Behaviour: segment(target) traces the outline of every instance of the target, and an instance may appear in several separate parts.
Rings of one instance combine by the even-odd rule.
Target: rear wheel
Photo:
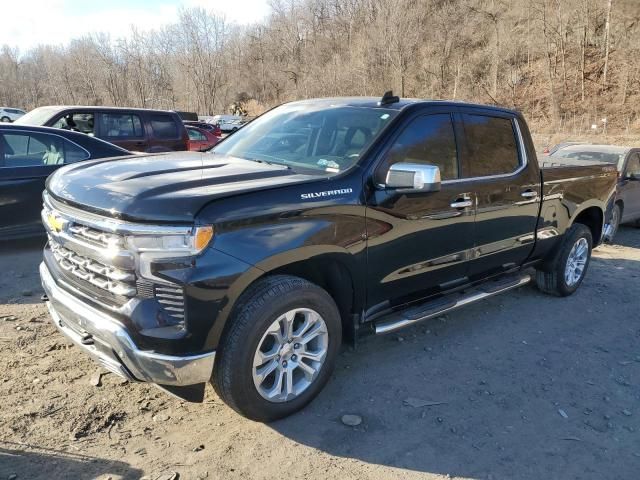
[[[591,231],[583,224],[574,224],[565,234],[564,238],[554,257],[544,270],[538,270],[536,274],[536,282],[539,289],[543,292],[559,296],[567,296],[572,294],[578,289],[584,278],[590,261],[593,243]]]
[[[329,294],[319,287],[301,278],[280,275],[266,278],[258,282],[247,291],[239,301],[218,351],[213,379],[213,385],[220,397],[231,407],[244,416],[257,421],[270,421],[287,416],[301,409],[317,395],[329,379],[341,344],[341,324],[338,309]]]

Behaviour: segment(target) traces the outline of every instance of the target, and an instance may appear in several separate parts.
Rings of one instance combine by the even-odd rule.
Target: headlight
[[[136,253],[138,260],[138,271],[143,278],[167,284],[166,280],[161,279],[154,275],[151,264],[165,259],[172,258],[188,257],[202,252],[210,243],[214,235],[214,230],[212,226],[199,226],[193,228],[190,233],[174,233],[160,234],[162,233],[129,235],[124,238],[127,248]]]
[[[193,228],[190,234],[146,235],[132,235],[126,237],[126,244],[129,249],[138,253],[153,252],[152,257],[171,257],[195,255],[201,252],[209,244],[213,237],[214,231],[212,226],[200,226]]]

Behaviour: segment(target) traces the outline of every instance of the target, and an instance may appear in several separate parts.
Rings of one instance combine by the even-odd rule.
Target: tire
[[[277,275],[260,280],[246,290],[238,302],[227,325],[217,353],[212,381],[214,388],[223,401],[240,414],[252,420],[268,422],[288,416],[301,409],[316,397],[330,377],[341,345],[342,328],[339,311],[335,303],[326,291],[303,279],[291,276]],[[314,327],[305,332],[303,327],[308,320],[306,315],[313,319],[312,311],[318,315],[326,328],[322,330],[322,325],[317,321],[319,334],[311,342],[294,343],[295,339],[280,344],[273,334],[275,324],[295,311],[293,326],[303,324],[298,330],[292,327],[293,332],[304,332],[299,338],[304,338]],[[308,345],[317,341],[317,351],[325,350],[324,360],[309,379],[300,364],[305,363]],[[277,356],[260,367],[256,367],[256,360],[265,343],[271,340],[273,344],[264,355],[272,355],[277,350]],[[277,378],[280,373],[284,398],[266,399],[266,390],[278,392]],[[265,376],[264,383],[258,386],[261,370],[267,366],[272,366],[275,359],[276,370]],[[287,395],[289,384],[302,389],[297,393]],[[294,348],[306,350],[296,359]],[[290,383],[286,383],[287,375],[289,370],[293,371]],[[280,328],[281,323],[277,323],[277,335],[284,337]]]
[[[593,245],[593,241],[591,232],[588,227],[582,224],[574,224],[565,234],[563,239],[557,251],[551,261],[547,264],[545,269],[537,270],[536,275],[536,282],[539,289],[545,293],[563,297],[573,294],[578,288],[582,282],[586,274],[590,262]],[[583,247],[586,240],[586,256],[582,270],[577,280],[570,282],[567,281],[566,273],[570,271],[568,263],[570,255],[579,242]],[[577,272],[574,268],[573,273]]]
[[[612,210],[610,226],[611,226],[610,234],[605,239],[607,243],[613,243],[616,235],[619,228],[622,215],[622,210],[619,204],[615,204]]]
[[[0,118],[0,122],[5,123],[10,123],[11,121],[10,117],[4,116]]]

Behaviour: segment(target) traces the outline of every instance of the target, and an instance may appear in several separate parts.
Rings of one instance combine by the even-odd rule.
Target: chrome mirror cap
[[[431,165],[418,164],[412,163],[401,163],[392,164],[387,173],[385,184],[385,188],[403,190],[418,191],[427,192],[440,190],[441,182],[441,177],[439,167]]]

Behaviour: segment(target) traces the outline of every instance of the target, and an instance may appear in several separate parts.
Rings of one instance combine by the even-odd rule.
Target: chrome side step
[[[445,297],[405,310],[389,314],[378,321],[374,322],[376,334],[385,334],[443,314],[464,306],[519,287],[529,283],[533,279],[529,274],[512,276],[483,284],[463,292],[451,294]]]

